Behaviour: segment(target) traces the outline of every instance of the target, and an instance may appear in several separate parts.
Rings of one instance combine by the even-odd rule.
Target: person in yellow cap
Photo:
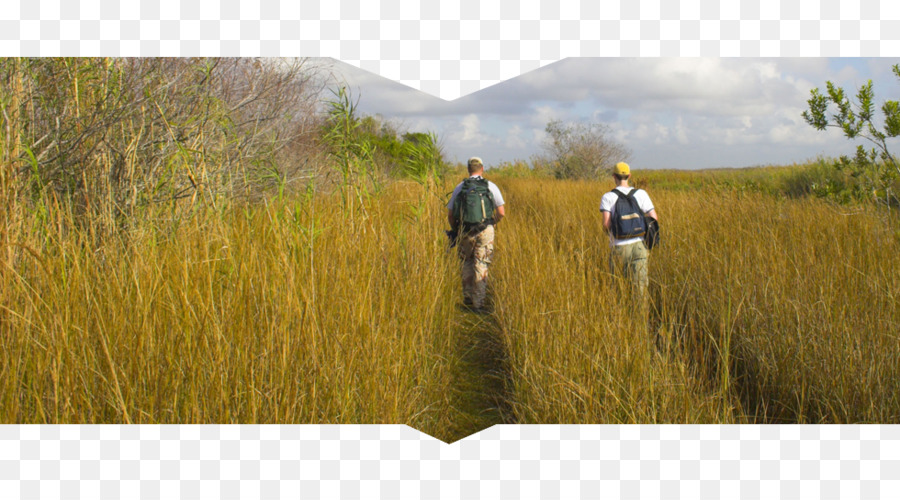
[[[646,299],[646,291],[648,283],[647,262],[649,251],[644,242],[643,237],[647,229],[647,217],[659,220],[654,205],[645,190],[629,187],[631,175],[629,164],[619,161],[611,171],[617,186],[602,197],[600,207],[602,213],[604,230],[609,234],[611,251],[609,260],[610,272],[628,277],[638,288],[642,297]]]
[[[493,252],[494,238],[494,227],[505,215],[505,204],[499,188],[493,183],[484,179],[484,164],[480,157],[471,157],[467,163],[469,177],[458,184],[454,190],[447,205],[449,222],[453,239],[458,237],[458,254],[462,261],[462,283],[465,306],[477,312],[484,312],[488,271]]]

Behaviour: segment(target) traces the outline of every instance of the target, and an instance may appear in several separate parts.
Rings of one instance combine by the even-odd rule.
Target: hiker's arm
[[[495,214],[494,220],[495,224],[500,222],[499,221],[505,216],[505,207],[506,206],[502,205],[498,207],[497,206],[495,210],[496,216]]]
[[[658,221],[658,216],[654,208],[645,214],[645,216],[650,217]]]
[[[610,228],[611,221],[610,212],[606,211],[602,211],[603,221],[603,225],[604,231],[608,233]]]
[[[455,217],[454,216],[453,211],[454,210],[448,209],[448,221],[450,225],[451,229],[453,229],[457,227],[457,222]]]

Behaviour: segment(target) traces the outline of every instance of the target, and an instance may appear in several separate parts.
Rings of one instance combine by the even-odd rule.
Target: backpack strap
[[[645,216],[644,212],[640,208],[637,201],[634,196],[638,190],[637,188],[633,188],[627,195],[623,193],[617,189],[613,189],[611,192],[615,193],[620,199],[624,199],[630,203],[637,213],[639,213],[643,217]]]
[[[490,200],[492,204],[496,209],[496,203],[494,199],[493,194],[490,188],[490,181],[481,176],[476,177],[468,177],[464,182],[472,180],[472,183],[482,184],[486,191],[487,196]]]
[[[496,203],[494,199],[493,194],[490,188],[490,181],[484,179],[485,183],[485,186],[487,190],[487,195],[495,209],[496,211]]]
[[[490,181],[489,181],[483,177],[477,177],[483,183],[486,193],[486,195],[491,204],[493,208],[490,214],[486,215],[485,223],[489,225],[496,224],[492,214],[496,211],[496,203],[492,192],[490,188]]]
[[[461,214],[461,207],[460,198],[465,197],[464,193],[466,192],[466,186],[467,182],[470,177],[466,177],[468,178],[463,179],[459,186],[460,190],[453,198],[453,213],[459,224],[461,224],[460,218]]]

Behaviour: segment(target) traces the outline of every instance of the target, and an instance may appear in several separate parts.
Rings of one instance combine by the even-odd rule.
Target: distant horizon
[[[837,160],[838,156],[833,158],[815,158],[804,161],[790,162],[782,164],[759,164],[740,166],[715,166],[695,168],[650,167],[644,166],[642,167],[627,161],[634,172],[638,172],[641,170],[652,170],[656,171],[665,170],[699,171],[722,170],[761,169],[762,168],[786,168],[799,167],[822,160]],[[485,165],[485,171],[488,172],[493,168],[502,168],[507,162],[502,162],[494,165]],[[447,161],[460,166],[465,166],[466,160],[461,160]],[[530,166],[530,160],[520,160],[528,163]]]
[[[529,162],[534,154],[540,154],[546,123],[554,118],[568,122],[595,122],[609,125],[612,137],[633,152],[626,160],[637,169],[684,170],[728,169],[799,164],[851,154],[862,141],[847,140],[839,130],[816,131],[801,118],[812,88],[823,89],[830,80],[854,97],[859,86],[872,79],[877,109],[886,99],[900,100],[900,83],[890,70],[895,61],[882,58],[568,58],[449,102],[336,60],[333,69],[359,99],[359,112],[401,123],[411,131],[433,131],[440,137],[448,161],[464,163],[469,156],[481,156],[488,166],[519,160]]]

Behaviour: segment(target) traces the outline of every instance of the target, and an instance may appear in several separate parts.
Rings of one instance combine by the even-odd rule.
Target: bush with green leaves
[[[358,97],[354,100],[346,89],[333,90],[334,98],[329,103],[329,115],[323,135],[339,168],[344,174],[345,181],[350,181],[348,154],[357,160],[357,168],[363,169],[356,173],[355,178],[366,177],[377,183],[379,175],[395,178],[411,179],[424,185],[431,179],[441,179],[449,169],[439,137],[433,132],[401,132],[398,126],[377,116],[361,115],[358,111]]]
[[[897,203],[896,185],[900,172],[900,168],[895,157],[889,150],[889,140],[900,136],[900,106],[896,100],[885,101],[880,108],[884,121],[880,128],[875,124],[876,116],[873,85],[871,80],[858,89],[855,102],[850,100],[843,88],[826,81],[826,93],[822,93],[818,88],[811,90],[811,96],[808,102],[809,109],[801,114],[807,123],[819,130],[838,127],[848,139],[865,139],[870,145],[869,149],[859,144],[854,157],[842,156],[834,163],[834,168],[848,173],[855,181],[853,185],[876,200],[888,205]],[[892,69],[894,74],[900,79],[900,65],[895,64]]]

